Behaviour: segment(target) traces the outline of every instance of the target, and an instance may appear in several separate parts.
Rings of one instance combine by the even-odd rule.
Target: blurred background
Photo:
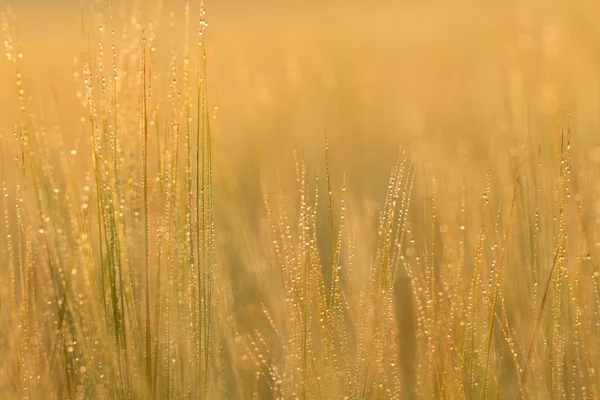
[[[481,182],[487,164],[490,138],[496,136],[496,153],[508,157],[527,141],[535,148],[555,146],[561,130],[569,128],[574,136],[574,153],[592,161],[599,162],[600,29],[596,21],[600,6],[587,0],[521,1],[372,1],[253,1],[207,0],[209,88],[215,138],[216,171],[232,192],[259,198],[260,163],[284,171],[294,169],[293,149],[316,166],[324,166],[324,131],[328,131],[333,169],[339,183],[343,171],[351,188],[366,197],[381,198],[387,177],[401,146],[419,169],[437,170],[443,176],[469,176]],[[77,140],[79,122],[76,113],[55,111],[79,107],[74,73],[80,74],[91,28],[108,22],[108,2],[72,0],[44,1],[21,0],[12,5],[23,58],[22,67],[32,102],[44,110],[44,117],[75,133],[68,140]],[[184,1],[118,2],[113,3],[114,27],[138,29],[153,21],[156,35],[156,63],[168,63],[171,47],[181,52],[186,39]],[[14,75],[0,73],[0,118],[7,130],[16,122]],[[187,37],[196,38],[199,2],[192,2]],[[91,20],[94,10],[100,10],[105,21]],[[0,68],[9,68],[9,64],[2,60]],[[92,34],[92,53],[97,52]],[[80,106],[83,117],[88,111]]]

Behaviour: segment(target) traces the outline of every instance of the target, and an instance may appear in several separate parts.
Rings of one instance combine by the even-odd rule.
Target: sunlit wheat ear
[[[494,325],[496,318],[496,310],[501,286],[503,282],[503,272],[506,255],[508,238],[509,236],[513,213],[515,206],[519,186],[519,182],[521,171],[521,164],[519,164],[514,184],[511,204],[510,206],[508,220],[506,226],[506,230],[503,237],[502,246],[497,275],[496,284],[494,288],[490,316],[489,330],[487,342],[485,367],[484,382],[483,397],[487,398],[487,382],[489,369],[491,346]]]
[[[585,255],[583,247],[582,224],[582,189],[583,184],[580,176],[577,180],[578,192],[575,197],[577,209],[577,220],[576,251],[576,268],[573,279],[568,286],[568,297],[572,299],[571,312],[574,316],[574,342],[575,348],[574,352],[577,353],[584,349],[584,338],[582,334],[581,286],[580,283],[581,273],[583,269]],[[585,382],[584,374],[589,368],[587,361],[583,356],[577,354],[573,356],[570,380],[570,384],[573,388],[577,386],[578,382]],[[582,398],[589,398],[586,387],[582,387],[581,392]]]
[[[551,284],[554,278],[553,276],[556,267],[559,254],[561,250],[559,246],[555,251],[554,256],[547,281],[543,297],[542,298],[534,331],[529,348],[525,365],[521,374],[521,378],[518,396],[520,399],[524,394],[526,381],[527,381],[528,370],[535,348],[535,343],[540,327],[543,314],[551,287]]]
[[[12,234],[11,224],[9,210],[9,196],[4,174],[5,163],[2,149],[0,149],[0,165],[1,195],[0,203],[2,206],[2,217],[5,230],[4,231],[4,240],[6,244],[4,257],[8,271],[10,307],[10,320],[14,322],[17,316],[16,280],[16,276],[14,262],[15,257],[14,252],[14,242]],[[3,134],[0,140],[4,143],[5,138]]]
[[[557,261],[557,272],[554,277],[551,306],[552,314],[552,337],[551,341],[553,370],[558,379],[562,381],[564,374],[564,366],[563,362],[565,350],[564,340],[565,342],[564,321],[566,316],[564,304],[565,298],[564,292],[567,273],[566,260],[568,242],[567,240],[568,232],[570,187],[570,146],[569,137],[565,138],[563,133],[560,138],[560,152],[559,179],[556,195],[556,202],[558,206],[558,214],[556,217],[558,224],[558,234],[555,239],[554,246],[560,246],[560,250]],[[565,390],[563,382],[554,382],[553,389],[560,393],[564,393]]]
[[[480,357],[478,347],[476,343],[478,299],[479,295],[481,271],[480,272],[482,262],[484,241],[484,232],[487,207],[489,203],[490,191],[492,175],[492,168],[493,140],[490,149],[490,159],[485,180],[485,191],[483,195],[483,202],[481,220],[479,228],[479,233],[475,257],[472,282],[469,294],[470,312],[468,330],[469,328],[469,343],[466,347],[469,352],[468,358],[469,362],[469,384],[468,395],[472,399],[475,394],[476,389],[474,388],[477,370],[480,368]]]

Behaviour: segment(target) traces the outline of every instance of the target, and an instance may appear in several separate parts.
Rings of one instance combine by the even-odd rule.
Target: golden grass
[[[582,131],[595,123],[594,94],[560,82],[558,51],[569,52],[575,69],[588,66],[566,36],[559,40],[561,23],[544,25],[539,36],[516,32],[523,27],[510,19],[511,8],[494,8],[510,42],[509,63],[489,68],[506,41],[493,35],[485,42],[469,41],[469,30],[456,22],[482,12],[479,7],[446,8],[456,21],[407,7],[424,21],[394,28],[387,13],[372,11],[381,23],[329,58],[322,56],[347,38],[339,32],[353,32],[351,22],[340,23],[331,42],[305,42],[281,21],[274,22],[289,53],[280,59],[277,49],[262,68],[234,60],[246,51],[239,43],[228,58],[210,58],[222,42],[213,42],[203,6],[187,2],[163,19],[155,3],[114,9],[110,2],[83,9],[72,82],[44,89],[43,65],[33,70],[18,34],[19,21],[9,6],[1,5],[2,31],[7,61],[1,68],[2,85],[11,85],[0,127],[0,396],[4,398],[141,398],[164,399],[197,398],[599,398],[600,384],[595,370],[600,354],[600,288],[597,187],[598,141]],[[492,58],[480,55],[468,61],[455,54],[435,55],[433,41],[449,20],[451,29],[443,44],[470,53],[493,44]],[[397,54],[366,50],[377,45],[391,49],[390,36],[415,57],[398,77],[393,72]],[[532,47],[548,67],[544,78],[532,76]],[[332,5],[308,21],[315,30],[339,9]],[[248,23],[248,35],[256,39],[269,29]],[[219,90],[236,92],[216,108]],[[413,44],[401,41],[407,31],[420,34]],[[473,30],[490,33],[484,22],[475,22]],[[568,14],[558,1],[555,19]],[[255,45],[260,57],[267,57],[262,45]],[[232,86],[218,85],[232,75]]]

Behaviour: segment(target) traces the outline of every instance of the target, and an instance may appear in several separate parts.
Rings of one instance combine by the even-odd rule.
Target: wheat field
[[[600,30],[596,20],[600,7],[590,0],[430,1],[352,1],[130,0],[0,0],[3,53],[0,69],[0,398],[5,399],[573,399],[600,399],[600,233]]]

